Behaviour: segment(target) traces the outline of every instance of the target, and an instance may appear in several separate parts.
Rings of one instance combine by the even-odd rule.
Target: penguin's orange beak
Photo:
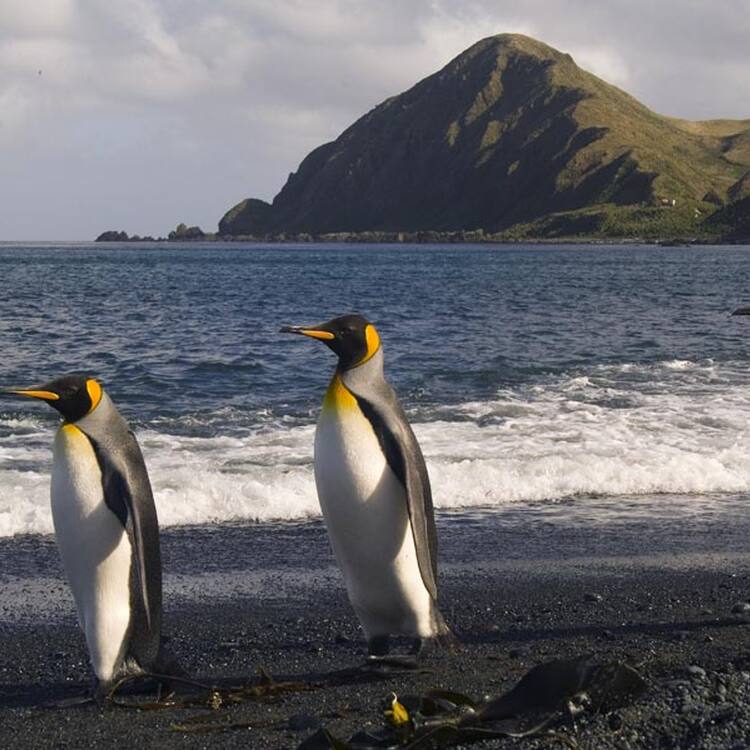
[[[332,332],[311,327],[297,326],[283,326],[279,331],[283,333],[290,333],[302,335],[321,340],[328,341],[335,339],[335,336]]]
[[[4,389],[4,392],[11,394],[23,396],[40,399],[48,401],[55,401],[60,399],[59,394],[47,390],[33,389]]]

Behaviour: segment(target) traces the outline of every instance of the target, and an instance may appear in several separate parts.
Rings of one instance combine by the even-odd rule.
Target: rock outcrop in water
[[[179,223],[175,229],[169,232],[168,237],[169,240],[203,240],[207,235],[197,226],[188,226],[183,223]]]
[[[162,238],[155,238],[149,235],[141,236],[137,234],[131,235],[124,231],[112,230],[108,230],[102,233],[94,240],[97,242],[152,242],[164,240]]]
[[[130,241],[130,237],[127,232],[115,230],[107,230],[98,235],[95,240],[97,242],[125,242]]]
[[[734,233],[738,214],[742,219],[750,172],[750,120],[691,122],[657,115],[626,93],[578,67],[570,56],[522,35],[501,34],[478,42],[443,68],[405,92],[382,103],[353,124],[334,141],[311,151],[271,204],[250,198],[226,212],[220,223],[221,236],[424,231],[453,232],[481,230],[486,236],[513,237],[600,236],[705,236],[722,229]],[[724,213],[720,224],[705,221],[721,206]]]

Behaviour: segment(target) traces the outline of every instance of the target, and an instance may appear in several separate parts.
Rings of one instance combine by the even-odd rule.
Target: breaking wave
[[[599,365],[502,390],[491,400],[425,407],[412,414],[413,425],[428,462],[436,508],[499,508],[509,503],[555,501],[580,495],[648,495],[659,493],[694,495],[697,512],[704,494],[750,492],[750,375],[743,364],[675,360],[652,364]],[[312,468],[313,425],[307,420],[280,420],[261,413],[239,420],[224,412],[190,417],[200,429],[185,430],[166,420],[145,424],[137,431],[150,473],[162,526],[245,521],[299,520],[319,515]],[[52,421],[0,413],[0,536],[53,531],[48,498]]]

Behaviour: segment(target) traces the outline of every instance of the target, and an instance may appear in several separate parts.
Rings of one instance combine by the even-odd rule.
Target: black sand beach
[[[578,499],[551,505],[518,505],[490,514],[440,515],[442,609],[465,645],[461,653],[428,654],[420,671],[343,677],[335,672],[361,664],[364,645],[332,559],[322,523],[167,529],[163,535],[165,582],[164,628],[172,650],[189,673],[206,682],[226,684],[247,681],[262,667],[278,681],[307,682],[311,689],[215,710],[195,707],[153,711],[92,706],[52,708],[47,705],[82,693],[90,683],[86,657],[52,537],[19,537],[0,540],[0,634],[0,746],[9,748],[176,747],[295,748],[321,724],[344,739],[360,728],[382,724],[382,701],[392,690],[401,695],[442,686],[477,697],[505,692],[532,666],[551,659],[589,654],[597,661],[622,659],[639,668],[650,688],[638,702],[607,716],[582,717],[564,732],[582,748],[739,748],[750,746],[750,615],[735,610],[750,597],[750,562],[746,497],[702,499],[659,496],[651,498]],[[562,747],[559,739],[539,738],[526,740],[493,740],[477,747]],[[215,731],[200,733],[180,730],[191,723],[215,725]]]

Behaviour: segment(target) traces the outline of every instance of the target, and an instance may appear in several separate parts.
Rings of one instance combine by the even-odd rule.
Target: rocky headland
[[[240,201],[221,217],[216,236],[182,223],[167,236],[171,240],[228,240],[316,242],[503,242],[539,240],[678,242],[745,242],[750,240],[750,120],[687,121],[655,113],[625,92],[577,66],[572,57],[528,36],[501,34],[477,42],[437,72],[397,96],[389,98],[356,121],[335,139],[308,154],[271,203],[253,197]],[[100,241],[127,241],[121,232],[104,232]]]

